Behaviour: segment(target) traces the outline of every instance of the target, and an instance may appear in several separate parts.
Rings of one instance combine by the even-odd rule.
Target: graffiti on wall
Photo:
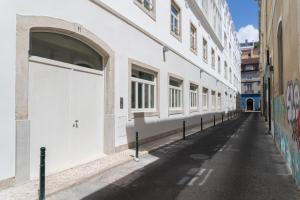
[[[273,116],[276,121],[283,121],[285,118],[286,114],[286,110],[285,101],[283,96],[280,96],[276,98],[275,97],[273,102],[274,104]]]
[[[300,114],[299,109],[300,95],[299,86],[299,82],[296,78],[296,80],[292,80],[288,82],[288,84],[286,92],[286,106],[287,118],[288,122],[292,128],[293,132],[292,138],[293,136],[294,141],[296,141],[298,145],[299,150],[300,148]]]

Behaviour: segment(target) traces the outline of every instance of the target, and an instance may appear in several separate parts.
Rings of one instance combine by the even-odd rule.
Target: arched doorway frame
[[[85,43],[101,54],[104,59],[104,138],[103,145],[104,149],[104,153],[111,153],[115,151],[115,132],[114,127],[115,123],[114,116],[114,72],[115,68],[114,63],[114,51],[103,41],[94,34],[81,25],[76,23],[69,22],[61,19],[43,16],[27,16],[17,15],[17,27],[16,50],[16,85],[15,96],[16,130],[16,154],[15,172],[16,182],[22,182],[28,180],[30,176],[30,122],[28,119],[28,91],[29,75],[28,70],[29,66],[30,34],[31,30],[38,31],[42,31],[53,32],[68,35]]]
[[[255,100],[252,98],[247,98],[245,101],[246,108],[244,109],[247,111],[251,111],[249,110],[248,109],[248,100],[252,100],[253,105],[251,106],[253,107],[252,111],[255,111]]]

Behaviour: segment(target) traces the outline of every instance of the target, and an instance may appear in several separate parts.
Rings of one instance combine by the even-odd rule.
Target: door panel
[[[78,164],[83,162],[87,162],[95,159],[100,157],[102,153],[102,144],[103,140],[102,135],[103,108],[100,106],[103,105],[103,76],[89,73],[80,72],[73,70],[72,73],[71,96],[71,107],[70,114],[71,118],[70,127],[72,127],[72,130],[69,141],[70,141],[70,148],[71,152],[76,152],[71,155],[71,162],[74,164]]]
[[[69,92],[71,70],[55,67],[49,65],[38,63],[30,62],[29,75],[29,109],[30,131],[30,161],[31,177],[37,177],[39,170],[39,148],[43,146],[47,147],[46,154],[47,172],[53,172],[69,166],[67,160],[69,152],[65,145],[65,141],[69,140],[70,127],[68,123],[69,122],[70,90]]]

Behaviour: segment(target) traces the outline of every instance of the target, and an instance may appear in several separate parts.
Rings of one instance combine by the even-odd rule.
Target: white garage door
[[[37,177],[39,172],[39,147],[46,146],[46,173],[48,174],[56,172],[84,163],[94,160],[102,156],[103,149],[103,93],[104,85],[102,72],[65,63],[38,57],[31,57],[29,64],[29,107],[30,133],[30,166],[31,178]]]

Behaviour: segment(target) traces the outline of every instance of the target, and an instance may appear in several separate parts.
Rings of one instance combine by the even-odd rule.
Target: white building
[[[208,122],[212,112],[219,117],[220,113],[236,109],[236,97],[240,90],[240,53],[227,3],[223,0],[107,0],[2,0],[0,4],[1,40],[0,50],[1,72],[0,86],[1,90],[0,103],[0,182],[9,184],[36,178],[39,170],[39,148],[44,145],[47,149],[47,174],[54,173],[98,158],[105,154],[129,148],[134,140],[135,131],[139,131],[142,141],[146,141],[181,130],[183,118],[189,127],[198,124],[201,117]]]

